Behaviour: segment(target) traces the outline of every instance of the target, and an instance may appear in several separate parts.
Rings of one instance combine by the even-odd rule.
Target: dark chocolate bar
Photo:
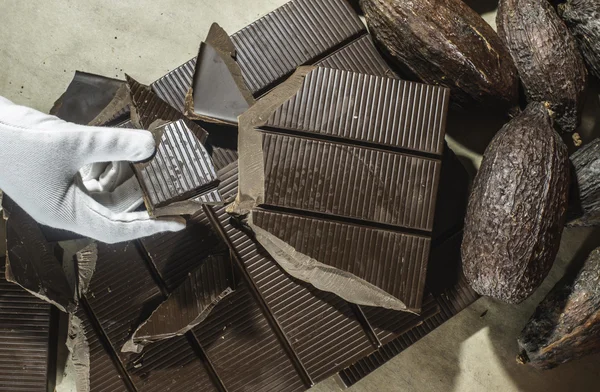
[[[86,125],[92,121],[112,100],[115,96],[118,90],[124,83],[124,81],[84,72],[76,71],[74,76],[67,89],[54,104],[49,113],[66,121],[76,123],[82,125]]]
[[[324,290],[331,291],[351,302],[400,310],[419,311],[423,292],[443,146],[448,90],[400,80],[326,68],[302,67],[290,79],[273,90],[240,117],[240,191],[232,212],[239,214],[248,214],[248,221],[258,240],[287,272]]]
[[[46,391],[48,387],[48,378],[54,370],[52,366],[54,362],[49,359],[50,352],[51,305],[35,297],[17,285],[5,280],[5,258],[0,256],[0,391]]]
[[[76,307],[74,286],[70,284],[63,269],[60,251],[56,244],[52,244],[46,241],[37,222],[7,196],[5,194],[3,201],[4,215],[7,219],[6,224],[7,253],[6,276],[8,280],[19,285],[34,295],[56,306],[64,312],[73,311]]]
[[[192,84],[192,81],[196,64],[196,58],[193,58],[175,69],[171,71],[151,84],[150,86],[155,93],[164,101],[183,114],[184,111],[185,97]]]
[[[325,54],[332,52],[365,33],[366,29],[356,14],[344,0],[293,0],[232,35],[231,39],[236,49],[236,58],[248,87],[256,97],[287,77],[300,65],[314,63]]]
[[[209,190],[216,188],[217,175],[209,155],[205,148],[183,120],[179,120],[155,127],[150,128],[157,141],[157,147],[155,155],[148,161],[133,164],[137,176],[144,192],[147,210],[152,211],[176,202],[181,202],[195,197]]]
[[[313,382],[322,380],[375,349],[362,327],[353,310],[345,301],[333,294],[320,291],[308,284],[291,278],[248,233],[233,222],[223,206],[218,208],[205,206],[207,213],[232,250],[235,259],[248,274],[249,278],[284,334],[288,342]],[[237,172],[234,165],[219,173],[222,182],[228,190],[220,188],[224,197],[236,192]]]
[[[134,345],[142,345],[183,335],[206,319],[214,307],[233,291],[234,286],[231,263],[228,256],[210,256],[201,262],[197,269],[189,273],[188,279],[173,291],[170,295],[135,332],[132,338]]]
[[[141,239],[140,241],[149,258],[169,291],[172,291],[185,281],[189,273],[197,268],[205,258],[214,253],[220,253],[223,244],[220,238],[214,231],[211,224],[202,209],[197,214],[187,220],[187,226],[183,231],[172,233],[162,233]]]
[[[298,374],[289,358],[277,339],[272,329],[243,281],[237,286],[235,291],[217,305],[206,320],[193,330],[198,341],[213,364],[227,391],[231,392],[242,391],[301,391],[307,388]]]

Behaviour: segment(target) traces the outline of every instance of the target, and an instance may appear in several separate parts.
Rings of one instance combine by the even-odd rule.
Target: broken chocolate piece
[[[333,52],[357,37],[365,34],[366,28],[355,13],[344,0],[293,0],[232,35],[231,39],[236,49],[237,61],[243,73],[246,84],[255,96],[260,95],[291,74],[300,65],[313,63],[325,54]]]
[[[0,256],[0,390],[9,391],[47,391],[48,378],[54,370],[52,366],[53,362],[49,362],[51,317],[51,305],[35,297],[17,285],[9,282],[5,278],[5,258]]]
[[[122,350],[141,352],[142,347],[153,342],[183,335],[206,319],[214,307],[228,295],[232,292],[233,287],[232,270],[229,258],[222,256],[209,256],[196,270],[190,273],[187,280],[172,292],[168,299],[159,306],[146,321],[140,325],[126,346]]]
[[[180,112],[183,113],[185,109],[185,97],[192,84],[192,81],[196,64],[196,57],[188,61],[152,83],[150,86],[157,96]]]
[[[49,113],[67,121],[82,125],[86,125],[92,121],[111,101],[115,96],[118,90],[124,83],[124,81],[118,80],[84,72],[76,71],[74,76],[67,89],[55,103]]]
[[[96,243],[92,243],[79,251],[75,254],[78,278],[77,281],[77,289],[79,297],[84,296],[87,292],[96,267],[96,263],[98,258],[98,248]]]
[[[307,283],[291,278],[247,232],[239,227],[223,207],[212,207],[204,206],[205,210],[218,231],[231,249],[235,260],[247,273],[251,283],[281,329],[287,342],[297,355],[298,359],[312,381],[316,382],[324,379],[371,352],[375,349],[364,331],[351,306],[339,297],[331,293],[320,291]],[[222,183],[221,191],[225,198],[237,192],[237,166],[232,165],[219,172]],[[217,311],[213,310],[211,317]]]
[[[204,147],[184,121],[177,121],[149,128],[157,141],[157,147],[155,155],[148,161],[133,164],[137,176],[144,191],[146,207],[151,213],[160,208],[175,202],[193,198],[216,187],[216,172],[208,153]],[[191,203],[191,211],[186,213],[192,213],[200,208],[201,203]]]
[[[4,215],[6,220],[6,239],[7,243],[6,278],[11,282],[18,284],[35,296],[57,306],[62,312],[71,312],[76,308],[75,293],[74,287],[69,284],[61,263],[61,258],[57,253],[56,244],[51,244],[46,241],[36,221],[32,218],[5,194],[3,200]]]
[[[227,391],[303,391],[309,386],[304,384],[277,339],[265,317],[244,283],[240,283],[234,292],[228,296],[215,307],[207,319],[193,330],[198,341],[213,364]]]
[[[421,305],[438,182],[448,98],[446,89],[393,79],[324,68],[301,67],[290,79],[273,90],[240,117],[240,188],[236,201],[229,211],[241,215],[248,214],[247,220],[257,239],[284,269],[294,277],[312,284],[322,290],[330,291],[350,302],[399,310],[418,311]],[[372,104],[383,101],[387,103],[375,112]]]
[[[188,94],[185,113],[188,117],[212,122],[233,124],[237,124],[237,117],[250,107],[255,102],[252,94],[246,87],[242,73],[235,59],[235,49],[228,35],[216,22],[211,27],[206,41],[201,44],[194,76],[193,88]]]

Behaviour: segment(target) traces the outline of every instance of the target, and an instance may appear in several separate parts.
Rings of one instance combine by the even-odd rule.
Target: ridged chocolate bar
[[[155,155],[148,161],[133,164],[136,174],[144,191],[147,208],[151,210],[162,207],[177,201],[182,201],[196,196],[216,186],[216,171],[208,153],[203,145],[183,120],[178,120],[164,125],[152,130],[158,140]]]
[[[222,244],[222,240],[214,231],[211,224],[203,210],[200,210],[196,215],[188,219],[186,228],[182,231],[173,233],[162,233],[141,239],[140,241],[161,278],[165,283],[168,290],[172,291],[185,281],[189,273],[199,266],[201,262]]]
[[[265,91],[293,72],[300,65],[313,63],[326,53],[330,53],[359,36],[365,34],[366,28],[356,14],[344,0],[293,0],[232,35],[231,39],[236,49],[238,63],[241,69],[248,88],[256,95]]]
[[[171,71],[151,84],[150,86],[155,93],[163,100],[183,114],[184,109],[185,97],[192,84],[192,81],[196,64],[196,58],[194,58]]]
[[[107,346],[107,342],[104,342],[92,325],[88,314],[81,308],[74,314],[81,322],[82,331],[88,344],[89,356],[89,383],[90,391],[99,392],[127,392],[130,390],[122,374],[119,369],[120,364],[115,357],[111,347]]]
[[[0,392],[21,392],[46,391],[48,382],[47,378],[54,370],[50,365],[55,362],[49,360],[49,353],[51,317],[51,305],[35,297],[17,285],[5,280],[5,258],[0,256]]]
[[[230,392],[243,391],[263,392],[272,391],[302,391],[306,388],[261,310],[246,287],[246,283],[241,282],[235,291],[218,304],[204,322],[194,329],[194,333],[200,344],[213,364],[226,389]]]
[[[323,379],[374,350],[374,348],[349,305],[334,294],[319,291],[310,285],[291,278],[268,254],[262,247],[245,232],[232,224],[230,217],[223,208],[205,207],[205,209],[228,243],[238,261],[247,272],[254,285],[285,335],[288,341],[312,380],[316,382]],[[227,183],[231,192],[235,192],[234,182],[237,172],[231,168],[225,173],[219,173],[223,183]]]

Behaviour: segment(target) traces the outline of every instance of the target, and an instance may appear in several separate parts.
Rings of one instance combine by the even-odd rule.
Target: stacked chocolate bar
[[[186,230],[114,245],[91,243],[77,253],[72,271],[55,241],[71,238],[70,234],[39,226],[7,199],[8,279],[69,314],[68,358],[78,389],[96,391],[242,391],[302,391],[337,373],[348,387],[471,304],[477,297],[463,281],[460,263],[460,245],[469,178],[461,164],[443,140],[449,92],[445,89],[401,80],[380,56],[361,21],[345,0],[293,0],[231,36],[215,24],[196,57],[147,87],[129,77],[123,82],[79,72],[52,112],[77,123],[149,129],[157,142],[157,153],[148,161],[132,165],[144,192],[145,207],[155,216],[182,215],[189,219]],[[30,357],[36,363],[34,380],[51,373],[55,352],[49,333],[30,330],[35,321],[51,326],[50,307],[9,282],[0,283],[0,319],[10,319],[10,329],[0,325],[0,346],[27,341],[43,347]],[[38,391],[42,382],[10,376],[11,390]],[[0,360],[0,381],[13,362]],[[39,315],[28,311],[33,306],[41,309]],[[22,309],[22,318],[10,316]],[[21,295],[27,300],[8,301]]]

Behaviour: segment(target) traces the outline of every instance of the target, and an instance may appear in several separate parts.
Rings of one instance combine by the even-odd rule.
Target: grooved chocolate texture
[[[309,134],[321,135],[426,153],[441,155],[444,147],[445,121],[449,96],[449,90],[440,87],[405,81],[393,78],[358,73],[349,71],[318,67],[307,75],[300,90],[272,114],[266,126],[281,129],[288,129]]]
[[[228,392],[245,391],[301,391],[306,389],[300,378],[261,311],[248,290],[245,283],[240,283],[234,292],[228,296],[216,306],[206,320],[193,330],[200,344],[213,364]]]
[[[149,161],[141,163],[135,163],[134,167],[138,178],[152,207],[156,208],[196,196],[215,186],[217,178],[215,169],[208,153],[204,147],[188,127],[184,121],[180,120],[165,125],[154,131],[160,135],[155,155]]]
[[[184,104],[186,95],[191,86],[196,64],[196,58],[194,58],[176,68],[154,82],[150,86],[157,96],[182,113],[183,113],[185,105]]]
[[[17,285],[5,280],[5,258],[1,256],[0,261],[0,392],[27,392],[46,391],[49,368],[49,360],[50,314],[51,305],[35,297]]]
[[[329,52],[360,35],[365,34],[366,28],[355,13],[344,0],[292,0],[231,36],[237,54],[236,58],[248,87],[256,96],[293,72],[300,65],[312,63],[325,53]]]
[[[204,207],[212,216],[238,260],[246,271],[293,348],[312,380],[316,382],[323,379],[365,355],[374,349],[349,305],[336,295],[318,290],[308,284],[293,279],[283,271],[264,249],[245,232],[232,224],[230,217],[223,208]],[[236,192],[233,179],[237,177],[237,171],[229,168],[228,173],[219,173],[223,183],[227,183],[232,192]]]
[[[411,329],[407,332],[390,341],[372,354],[358,361],[351,366],[338,373],[347,387],[352,385],[419,340],[433,330],[477,300],[479,297],[469,286],[461,271],[460,246],[462,239],[462,232],[459,232],[433,249],[427,277],[428,286],[434,293],[435,300],[440,310],[438,314],[426,320],[422,324]],[[370,323],[374,324],[369,314],[365,312]]]
[[[150,87],[141,84],[127,75],[126,78],[128,87],[131,95],[132,103],[142,128],[149,129],[151,124],[157,120],[170,121],[175,121],[182,120],[203,145],[208,135],[204,129],[192,121],[188,119],[179,112],[157,96]]]
[[[211,256],[202,261],[196,269],[189,273],[188,278],[170,294],[169,298],[154,311],[151,316],[135,334],[134,342],[147,340],[151,341],[183,334],[186,330],[197,324],[210,313],[217,302],[235,287],[233,282],[232,267],[228,256]]]
[[[97,243],[98,256],[94,273],[85,296],[90,307],[115,351],[125,362],[131,355],[121,352],[121,348],[138,325],[149,316],[152,311],[164,298],[160,290],[148,270],[144,260],[133,242],[127,242],[114,245]]]
[[[161,233],[150,237],[142,238],[140,241],[163,281],[164,281],[169,291],[172,291],[185,281],[189,273],[199,266],[204,259],[219,248],[223,248],[222,240],[214,231],[211,224],[203,210],[187,220],[186,228],[180,232],[170,233]]]
[[[424,289],[426,267],[429,254],[430,238],[407,234],[365,226],[337,222],[326,219],[307,217],[299,215],[259,209],[254,209],[253,214],[254,223],[291,245],[295,250],[318,260],[326,260],[328,265],[351,273],[386,291],[410,305],[419,303],[419,298]],[[416,279],[408,284],[397,278],[401,276],[412,276]]]
[[[396,73],[393,71],[381,56],[374,45],[370,35],[367,34],[346,45],[340,49],[314,64],[318,66],[356,72],[372,75],[391,77],[397,77]]]
[[[112,356],[101,341],[97,333],[94,329],[86,312],[81,307],[75,314],[81,321],[81,325],[89,350],[89,373],[90,391],[97,392],[128,392],[129,390],[117,368]]]

